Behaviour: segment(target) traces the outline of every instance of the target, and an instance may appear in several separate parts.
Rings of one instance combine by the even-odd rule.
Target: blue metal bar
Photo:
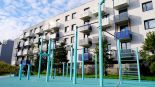
[[[51,65],[50,74],[51,79],[53,75],[53,69],[54,57],[54,40],[52,40],[52,48],[51,61]]]
[[[104,71],[104,67],[102,66],[104,66],[103,61],[103,47],[102,49],[103,45],[102,30],[102,7],[103,9],[102,4],[106,1],[104,0],[99,0],[98,11],[98,13],[99,17],[98,15],[99,27],[98,31],[99,33],[99,61],[100,75],[100,86],[103,87],[103,76],[104,72],[102,71]]]
[[[84,48],[82,48],[82,80],[84,80]]]
[[[54,79],[56,76],[56,67],[54,70]]]
[[[20,64],[19,67],[19,80],[21,80],[22,76],[22,64]]]
[[[118,58],[119,70],[119,75],[120,85],[122,81],[122,67],[121,60],[120,49],[121,51],[120,45],[120,41],[121,40],[117,39],[117,52]]]
[[[50,60],[51,48],[51,39],[49,39],[48,48],[48,52],[47,61],[47,65],[46,78],[46,82],[50,81],[49,80],[50,68]]]
[[[63,76],[64,78],[65,70],[65,62],[63,62]]]
[[[68,64],[67,62],[66,73],[66,77],[68,77]]]
[[[97,58],[97,54],[95,54],[95,77],[97,80],[98,76],[97,77],[98,74],[98,68],[97,61],[98,63]]]
[[[138,48],[136,48],[136,55],[137,65],[138,75],[138,79],[140,83],[141,80],[140,70],[139,57]]]
[[[71,53],[70,57],[71,55],[70,59],[71,57],[70,62],[70,80],[72,80],[72,75],[73,63],[73,46],[71,46]]]
[[[31,66],[32,65],[28,64],[27,76],[27,79],[30,80],[30,76],[31,72],[30,73],[31,67]]]
[[[77,44],[78,40],[78,29],[77,31],[78,27],[77,26],[75,30],[75,34],[74,37],[75,35],[74,44],[74,71],[73,80],[73,84],[76,84],[77,82],[77,78],[76,80],[77,76],[77,46],[78,42]]]
[[[38,78],[40,78],[41,67],[42,55],[42,50],[43,42],[43,38],[40,39],[41,43],[40,50],[39,56],[40,55],[39,59],[39,63],[38,72]]]

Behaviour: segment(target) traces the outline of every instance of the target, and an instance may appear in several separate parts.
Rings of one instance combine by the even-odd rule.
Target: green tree
[[[109,59],[110,54],[107,52],[109,51],[108,48],[108,41],[106,37],[103,39],[103,48],[102,46],[103,50],[103,54],[104,62],[103,60],[104,66],[104,71],[106,76],[107,74],[108,63],[109,65],[112,60],[113,59]],[[94,54],[97,54],[98,55],[97,60],[99,60],[99,45],[97,43],[95,50],[94,49]],[[94,60],[95,60],[95,59],[94,58]]]
[[[142,49],[140,53],[140,54],[143,59],[144,63],[148,63],[147,64],[149,68],[151,73],[155,75],[155,68],[153,67],[155,60],[155,32],[151,32],[147,33],[147,34],[143,44]]]

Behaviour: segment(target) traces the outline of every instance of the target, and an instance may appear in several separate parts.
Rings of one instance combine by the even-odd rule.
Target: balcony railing
[[[121,49],[120,52],[121,58],[124,59],[134,58],[135,56],[135,51],[131,49]]]
[[[80,18],[82,20],[89,20],[91,17],[92,13],[89,9],[88,11],[83,11],[85,12],[81,13]]]
[[[120,10],[128,7],[129,5],[129,0],[114,0],[114,7],[116,10]]]
[[[35,30],[35,34],[42,34],[43,32],[43,30],[39,28],[38,28]]]
[[[19,47],[23,48],[22,47],[24,46],[24,42],[22,40],[19,45]]]
[[[24,49],[23,52],[23,56],[26,56],[28,53],[28,49]]]
[[[86,33],[90,33],[92,30],[92,28],[91,24],[87,24],[89,25],[86,25],[80,28],[79,31],[79,32]]]
[[[20,52],[17,52],[17,56],[21,56],[22,55],[22,51],[18,51]]]
[[[129,16],[127,12],[122,12],[124,13],[120,13],[120,14],[115,16],[115,23],[118,25],[124,24],[128,24],[129,20]]]
[[[24,46],[29,46],[30,45],[30,41],[26,41],[24,44]]]
[[[47,50],[47,44],[43,44],[42,49],[43,52],[46,52]]]
[[[92,55],[89,53],[84,53],[84,61],[88,61],[92,59]],[[79,54],[78,59],[80,61],[82,61],[82,54]]]
[[[130,30],[126,29],[120,32],[116,32],[115,34],[116,38],[120,40],[120,42],[130,42],[132,39],[132,34]]]
[[[99,43],[99,38],[100,37],[96,36],[92,38],[92,43],[96,44]]]
[[[20,35],[19,39],[24,40],[26,39],[24,34]]]
[[[33,42],[35,44],[39,43],[39,37],[36,37]]]
[[[112,26],[112,20],[109,19],[111,18],[104,18],[102,21],[102,25],[103,29],[104,31],[104,29],[109,27]]]
[[[87,48],[91,46],[92,44],[92,42],[90,38],[85,38],[80,40],[79,41],[79,46],[81,46]]]
[[[58,32],[61,26],[61,24],[57,22],[50,22],[49,28],[50,28],[52,32]]]
[[[27,38],[31,36],[31,33],[30,32],[26,32],[25,34],[25,38]]]

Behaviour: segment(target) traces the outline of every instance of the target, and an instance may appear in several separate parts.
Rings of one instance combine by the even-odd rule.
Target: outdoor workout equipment
[[[31,69],[31,64],[27,63],[29,64],[25,63],[24,64],[22,60],[21,63],[19,66],[19,80],[23,79],[22,78],[23,65],[24,66],[28,65],[26,66],[28,67],[27,72],[27,80],[30,80],[30,76],[31,72],[30,73]]]

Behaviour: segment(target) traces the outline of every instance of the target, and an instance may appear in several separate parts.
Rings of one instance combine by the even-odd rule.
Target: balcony
[[[108,9],[107,7],[103,7],[102,11],[103,15],[105,15],[109,14]],[[94,16],[98,16],[98,9],[94,10],[91,11]]]
[[[22,40],[19,45],[20,49],[21,48],[24,46],[24,42]]]
[[[42,34],[43,32],[43,30],[39,28],[38,28],[35,30],[35,34]]]
[[[58,32],[61,26],[61,24],[57,22],[50,22],[49,25],[50,23],[49,28],[50,28],[52,32]]]
[[[47,50],[47,44],[43,44],[42,49],[43,52],[46,52]]]
[[[84,48],[89,48],[92,44],[92,42],[90,38],[85,38],[80,40],[79,41],[79,46],[86,47]]]
[[[21,50],[17,52],[17,56],[22,56],[22,51]]]
[[[83,20],[89,20],[91,17],[92,13],[89,9],[88,11],[84,11],[80,16],[80,19]]]
[[[31,33],[30,32],[26,32],[25,34],[25,38],[27,38],[31,36]]]
[[[24,34],[20,35],[19,39],[24,40],[26,39]]]
[[[129,4],[129,0],[115,0],[114,3],[114,8],[117,10],[122,10],[120,9],[128,8]]]
[[[89,23],[89,25],[85,25],[79,29],[79,33],[80,32],[88,34],[92,31],[92,27]]]
[[[120,31],[122,32],[117,32],[115,33],[115,37],[117,37],[120,41],[121,42],[130,42],[132,39],[132,32],[130,30],[126,29],[124,30]]]
[[[33,55],[33,50],[31,49],[28,50],[28,55]]]
[[[112,26],[112,20],[110,20],[109,16],[108,18],[104,18],[102,21],[102,24],[103,30],[111,26]]]
[[[33,42],[35,44],[39,43],[39,37],[36,37]]]
[[[100,37],[96,36],[92,38],[92,43],[97,44],[99,43],[99,38]]]
[[[89,53],[84,53],[84,61],[88,61],[92,59],[92,55]],[[79,54],[78,59],[80,61],[82,61],[82,54]]]
[[[33,50],[33,54],[37,54],[39,51],[39,50],[36,46]]]
[[[120,14],[115,16],[115,22],[117,25],[128,24],[129,20],[129,16],[127,12],[124,12]]]
[[[28,49],[24,49],[23,52],[23,56],[26,56],[28,53]]]
[[[24,44],[24,46],[30,46],[30,41],[26,41]]]

